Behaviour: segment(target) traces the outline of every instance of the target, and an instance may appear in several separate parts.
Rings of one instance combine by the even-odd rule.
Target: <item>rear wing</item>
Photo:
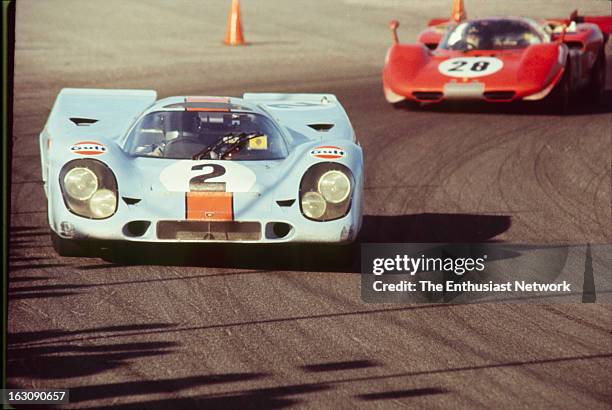
[[[603,34],[605,34],[607,39],[612,32],[612,16],[576,16],[577,23],[590,23],[595,24],[599,27]]]
[[[604,38],[604,43],[607,41],[612,31],[612,16],[580,16],[577,10],[573,11],[569,18],[551,19],[544,20],[551,26],[568,26],[569,29],[575,28],[579,24],[592,24],[597,26],[602,33]],[[554,29],[557,35],[560,30]],[[571,31],[567,32],[571,34]]]
[[[355,140],[354,132],[347,114],[334,94],[293,94],[271,93],[245,93],[242,99],[255,103],[274,117],[283,125],[291,130],[310,138],[337,138]]]
[[[575,11],[570,18],[550,19],[546,19],[547,22],[554,24],[564,24],[568,25],[574,22],[577,24],[585,23],[589,23],[597,25],[603,34],[607,37],[611,34],[612,30],[612,16],[579,16]]]
[[[51,111],[46,127],[47,131],[55,138],[68,137],[85,133],[90,134],[99,134],[107,138],[112,139],[119,137],[130,123],[149,106],[154,103],[157,97],[156,91],[150,90],[91,89],[63,88],[58,95]]]

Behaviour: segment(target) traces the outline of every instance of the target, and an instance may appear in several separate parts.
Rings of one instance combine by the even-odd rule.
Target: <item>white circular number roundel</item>
[[[491,57],[459,57],[443,61],[438,67],[441,74],[451,77],[468,78],[482,77],[485,76],[490,75],[502,69],[503,65],[503,61],[497,58]]]
[[[247,192],[252,188],[256,181],[256,176],[254,172],[245,166],[231,161],[221,161],[216,163],[204,161],[178,161],[173,164],[163,169],[160,174],[160,180],[164,187],[169,191],[173,191],[186,192],[190,191],[190,181],[196,177],[202,182],[216,182],[225,183],[226,192]]]

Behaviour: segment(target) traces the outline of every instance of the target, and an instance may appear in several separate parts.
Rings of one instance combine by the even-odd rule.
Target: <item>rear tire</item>
[[[62,238],[55,232],[51,231],[51,239],[53,248],[58,255],[68,257],[83,256],[87,253],[86,248],[82,242],[78,240]]]

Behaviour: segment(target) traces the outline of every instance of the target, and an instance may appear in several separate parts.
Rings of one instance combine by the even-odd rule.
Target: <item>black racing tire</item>
[[[571,104],[571,71],[569,61],[565,69],[564,74],[550,94],[545,100],[545,103],[553,114],[562,115],[570,114]]]
[[[87,249],[85,245],[82,241],[72,239],[68,239],[60,237],[57,233],[51,231],[51,240],[53,248],[58,255],[67,257],[84,256],[87,254]]]
[[[606,59],[605,54],[601,51],[591,71],[590,80],[587,89],[587,99],[594,104],[601,105],[605,103],[606,68]]]

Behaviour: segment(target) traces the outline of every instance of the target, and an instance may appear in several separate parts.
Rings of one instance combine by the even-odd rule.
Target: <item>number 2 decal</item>
[[[218,192],[249,192],[256,182],[256,175],[252,170],[245,166],[232,161],[223,161],[223,163],[204,161],[196,162],[188,160],[178,161],[162,169],[159,175],[160,182],[168,191],[175,192],[213,191]]]
[[[500,59],[492,57],[463,57],[459,58],[453,58],[442,62],[438,67],[441,74],[452,77],[469,78],[479,77],[493,74],[498,71],[503,67],[503,63]]]
[[[209,173],[197,175],[189,180],[190,191],[219,191],[226,192],[226,182],[206,182],[206,181],[223,175],[227,172],[224,167],[218,164],[199,164],[191,167],[191,171],[201,171],[205,168],[212,168]]]

